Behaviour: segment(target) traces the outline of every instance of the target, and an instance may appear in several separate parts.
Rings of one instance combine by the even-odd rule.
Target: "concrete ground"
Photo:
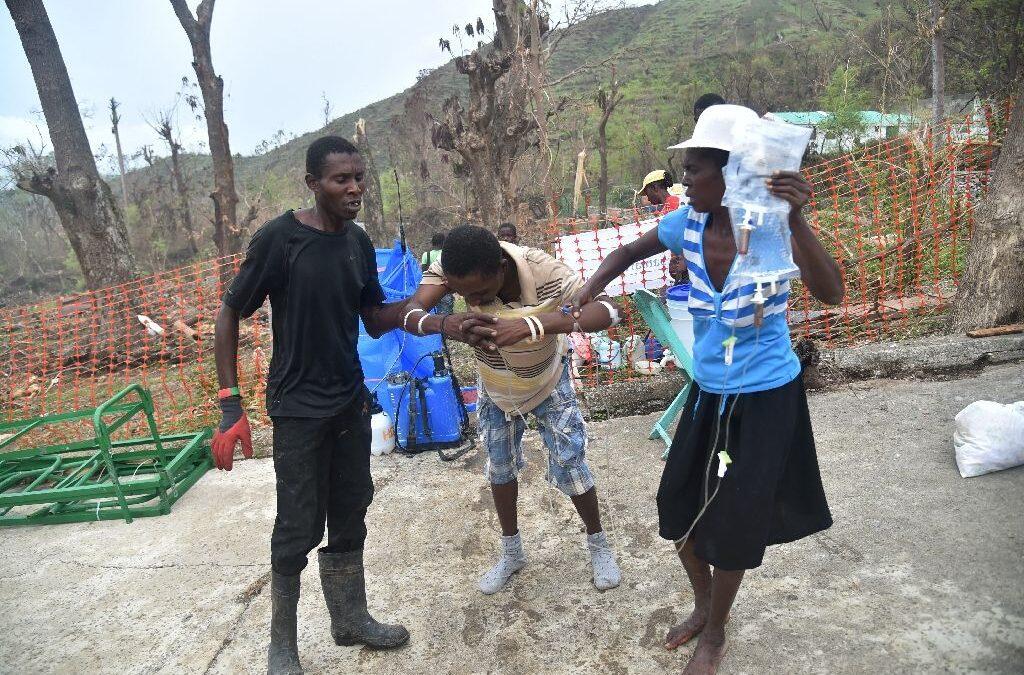
[[[969,402],[981,398],[1007,402],[1024,398],[1024,371],[1019,364],[993,367],[970,379],[939,382],[881,381],[852,385],[810,398],[820,461],[836,524],[830,531],[770,551],[763,566],[747,575],[728,628],[732,642],[723,673],[1021,672],[1024,667],[1024,468],[961,480],[953,462],[952,416]],[[653,415],[594,423],[591,451],[606,521],[623,569],[623,586],[600,594],[590,584],[583,537],[569,502],[545,487],[534,435],[520,502],[522,528],[531,563],[506,590],[486,598],[476,590],[477,576],[493,562],[498,534],[479,452],[452,465],[432,456],[379,458],[372,463],[378,491],[369,520],[368,560],[371,605],[380,618],[405,622],[414,637],[399,653],[380,653],[332,644],[314,563],[304,573],[298,648],[308,673],[661,673],[681,670],[685,652],[668,653],[660,646],[668,626],[687,612],[692,597],[670,545],[657,537],[654,496],[661,468],[659,444],[646,439]],[[209,473],[163,518],[4,530],[0,536],[0,671],[12,673],[254,673],[264,671],[269,617],[268,544],[273,518],[273,470],[269,459],[237,463],[233,473]]]

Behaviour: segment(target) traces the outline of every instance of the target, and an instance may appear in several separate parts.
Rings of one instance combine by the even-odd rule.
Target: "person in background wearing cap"
[[[689,617],[668,632],[665,648],[673,649],[701,635],[684,673],[688,675],[715,673],[726,651],[725,625],[745,571],[760,566],[767,546],[798,540],[831,526],[832,520],[821,481],[799,361],[793,351],[786,316],[789,282],[780,282],[766,295],[763,320],[755,323],[753,307],[754,284],[743,284],[729,273],[737,253],[728,207],[722,206],[725,184],[722,171],[733,145],[732,129],[737,122],[757,114],[740,106],[718,105],[702,113],[691,139],[673,148],[685,149],[682,180],[690,204],[663,217],[656,228],[610,254],[572,300],[576,308],[585,307],[610,282],[636,262],[668,250],[685,255],[691,282],[689,309],[694,316],[694,381],[665,465],[657,497],[660,536],[674,542],[694,593],[694,608]],[[810,186],[798,172],[779,171],[765,181],[770,193],[790,203],[789,223],[795,259],[805,288],[825,304],[839,304],[845,292],[841,269],[819,242],[801,212],[810,195]],[[718,457],[718,477],[710,473],[713,458]]]
[[[666,170],[653,170],[645,176],[642,186],[638,194],[644,196],[653,205],[659,207],[654,216],[660,217],[679,208],[681,199],[668,191],[674,183],[673,177]],[[686,283],[687,274],[685,262],[681,256],[672,253],[669,264],[669,274],[675,283]]]
[[[638,194],[647,198],[650,203],[658,208],[654,214],[659,217],[677,209],[680,205],[679,197],[670,193],[669,190],[674,182],[672,175],[665,170],[659,169],[650,172],[646,175]]]

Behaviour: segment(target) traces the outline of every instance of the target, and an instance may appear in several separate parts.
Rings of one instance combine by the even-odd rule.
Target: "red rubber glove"
[[[222,419],[217,430],[214,434],[211,446],[215,464],[218,469],[230,471],[233,466],[233,457],[237,443],[241,440],[243,457],[250,459],[253,455],[250,425],[242,407],[240,396],[230,396],[219,400],[222,415]]]

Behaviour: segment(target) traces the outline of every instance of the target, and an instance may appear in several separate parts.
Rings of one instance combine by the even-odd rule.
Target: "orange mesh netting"
[[[875,144],[804,169],[814,188],[807,218],[846,273],[847,296],[839,307],[821,306],[797,281],[792,288],[789,318],[795,339],[810,337],[830,347],[924,334],[936,330],[953,295],[974,221],[974,208],[987,189],[991,163],[1010,110],[1010,104],[984,108],[968,117]],[[162,430],[194,428],[217,421],[217,382],[213,351],[213,324],[226,279],[232,278],[242,257],[234,256],[197,263],[113,287],[0,311],[0,393],[5,421],[93,407],[134,381],[151,389]],[[263,389],[270,350],[267,306],[240,328],[239,379],[255,421],[262,419]],[[547,234],[553,243],[562,235],[600,230],[648,217],[635,210],[609,212],[606,217],[560,218],[551,223]],[[610,336],[621,343],[630,335],[646,336],[647,330],[638,312],[627,301],[623,323]],[[605,371],[590,363],[580,374],[591,384],[635,377],[626,358],[623,368]],[[641,269],[639,283],[652,288],[667,281],[667,257]],[[600,259],[620,244],[618,236],[598,237]],[[931,150],[935,133],[943,139],[941,150]]]
[[[823,306],[796,280],[791,291],[789,318],[794,339],[810,338],[831,347],[926,334],[939,329],[955,291],[975,217],[974,208],[987,190],[993,156],[1005,129],[1011,102],[982,108],[967,116],[869,145],[848,154],[803,168],[813,188],[811,201],[805,212],[812,227],[843,268],[847,291],[841,306]],[[582,257],[603,258],[620,244],[611,230],[598,237],[596,250],[583,253],[575,241],[563,237],[612,229],[629,233],[630,225],[652,217],[648,211],[609,209],[607,216],[557,218],[548,229],[557,254],[581,270],[594,266]],[[597,349],[592,360],[580,369],[581,378],[591,383],[630,379],[636,375],[625,357],[621,368],[600,367]],[[667,255],[624,280],[627,290],[640,285],[656,290],[668,279]],[[621,345],[629,335],[646,336],[648,329],[631,302],[626,302],[624,321],[609,333]]]
[[[234,276],[242,256],[233,256],[193,264],[105,289],[55,299],[32,306],[4,309],[0,315],[0,340],[4,344],[0,367],[5,378],[0,388],[6,421],[94,407],[133,381],[141,383],[152,391],[162,430],[202,426],[215,421],[217,381],[213,352],[213,322],[221,300],[224,280]],[[239,377],[251,405],[261,399],[270,342],[266,307],[240,326]]]

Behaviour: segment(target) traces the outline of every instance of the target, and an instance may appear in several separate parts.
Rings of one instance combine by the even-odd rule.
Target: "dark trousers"
[[[370,471],[370,418],[361,405],[333,417],[321,419],[273,417],[273,456],[276,475],[277,511],[271,542],[272,570],[283,575],[296,575],[306,567],[308,554],[322,541],[326,522],[328,534],[327,553],[342,553],[362,549],[366,534],[365,515],[375,493]]]

